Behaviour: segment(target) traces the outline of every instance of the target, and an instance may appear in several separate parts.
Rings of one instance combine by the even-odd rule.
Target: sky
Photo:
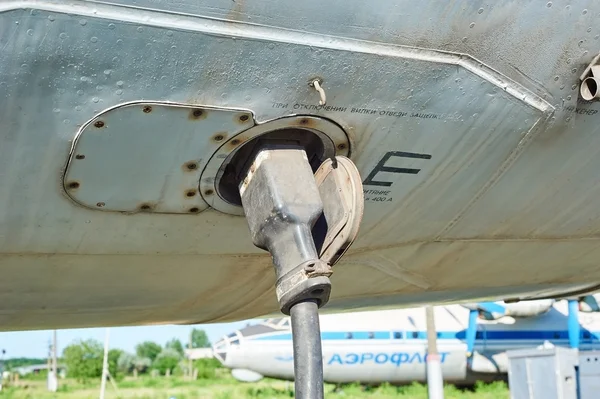
[[[143,341],[153,341],[162,345],[173,338],[179,338],[185,345],[189,340],[189,334],[193,328],[200,328],[205,330],[212,344],[223,336],[245,326],[251,321],[244,321],[240,322],[200,325],[172,325],[129,327],[116,327],[110,328],[109,339],[109,348],[116,348],[135,353],[135,345]],[[48,348],[53,336],[53,330],[43,330],[41,331],[7,332],[0,333],[0,350],[6,350],[5,359],[17,357],[25,357],[46,358],[48,354]],[[65,347],[76,340],[95,339],[104,344],[106,328],[88,328],[86,329],[69,329],[57,331],[58,350],[59,356]]]

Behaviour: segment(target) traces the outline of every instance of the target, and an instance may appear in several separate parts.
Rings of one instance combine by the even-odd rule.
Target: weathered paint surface
[[[67,195],[63,178],[77,132],[103,110],[133,101],[154,101],[249,110],[258,124],[292,114],[318,115],[341,126],[349,135],[351,157],[362,173],[366,200],[362,231],[353,247],[336,267],[331,309],[395,305],[434,300],[447,301],[492,295],[546,294],[600,283],[600,214],[594,200],[600,194],[599,103],[578,103],[578,76],[600,49],[599,4],[593,1],[555,2],[419,2],[392,0],[377,4],[344,1],[283,3],[259,1],[154,1],[67,2],[34,0],[1,2],[0,11],[0,321],[5,329],[173,322],[202,322],[246,318],[277,311],[270,258],[252,246],[244,218],[210,210],[173,215],[148,212],[127,215],[80,206]],[[158,144],[138,147],[152,154],[157,179],[179,187],[158,202],[172,210],[179,205],[190,183],[168,179],[183,171],[174,146]],[[215,135],[224,134],[223,143],[240,132],[240,123],[220,124],[198,134],[212,147]],[[318,93],[306,83],[318,75],[327,93],[327,107],[318,107]],[[163,120],[145,126],[154,141],[166,138],[157,131],[173,125]],[[190,145],[199,145],[197,159],[207,161],[197,137],[188,134]],[[140,191],[128,203],[155,204]],[[109,164],[112,158],[104,153],[101,163]],[[207,207],[197,195],[199,211]]]
[[[219,148],[226,136],[240,133],[253,125],[252,119],[247,116],[245,125],[236,121],[240,111],[203,108],[148,102],[124,104],[100,114],[83,127],[76,137],[64,180],[65,189],[71,199],[83,206],[104,211],[170,213],[174,214],[197,213],[209,208],[198,191],[198,183],[202,171],[211,155]]]

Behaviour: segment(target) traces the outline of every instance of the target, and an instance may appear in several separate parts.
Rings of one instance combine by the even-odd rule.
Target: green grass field
[[[218,378],[189,381],[179,377],[161,377],[157,378],[141,377],[137,379],[127,378],[117,383],[117,391],[108,382],[106,399],[117,398],[129,399],[133,398],[146,399],[190,399],[194,398],[215,399],[257,398],[268,399],[293,398],[293,384],[288,382],[266,379],[258,383],[247,384],[238,382],[228,375],[224,375]],[[0,399],[85,399],[98,398],[100,381],[90,381],[83,383],[71,379],[59,380],[59,393],[46,392],[45,381],[37,381],[23,380],[18,382],[18,386],[7,386],[0,394]],[[415,399],[427,399],[427,390],[425,386],[417,384],[400,387],[385,385],[377,387],[365,387],[354,383],[337,387],[331,384],[325,384],[326,398],[342,398],[346,399],[359,398],[385,399],[392,398]],[[450,385],[445,387],[445,399],[508,399],[509,393],[505,383],[480,384],[472,390],[460,390]]]

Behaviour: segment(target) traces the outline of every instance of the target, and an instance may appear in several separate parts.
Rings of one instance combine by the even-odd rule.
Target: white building
[[[193,349],[185,349],[185,354],[186,358],[190,358],[193,360],[201,359],[206,358],[214,358],[212,348],[195,348]]]

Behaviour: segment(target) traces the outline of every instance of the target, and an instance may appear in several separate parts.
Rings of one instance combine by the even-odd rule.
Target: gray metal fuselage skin
[[[361,229],[352,247],[334,268],[331,299],[324,311],[385,308],[435,302],[461,302],[482,298],[534,298],[592,291],[600,282],[600,155],[600,103],[579,100],[579,77],[600,49],[599,1],[575,0],[569,3],[530,0],[502,2],[443,0],[326,1],[134,0],[7,0],[0,2],[0,323],[6,330],[170,323],[204,323],[245,319],[278,313],[271,258],[252,244],[241,207],[225,197],[219,184],[224,163],[248,141],[274,129],[300,128],[316,132],[335,155],[349,156],[362,176],[366,203]],[[320,94],[308,83],[321,78],[328,104],[319,106]]]

